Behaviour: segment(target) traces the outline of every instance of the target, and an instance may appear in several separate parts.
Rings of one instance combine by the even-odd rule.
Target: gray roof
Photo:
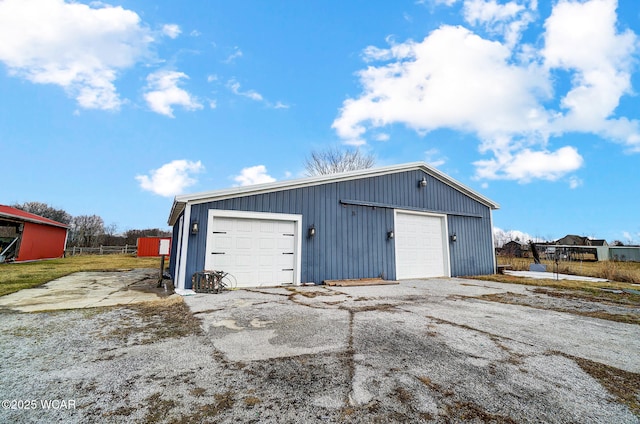
[[[195,204],[253,195],[325,184],[366,178],[414,170],[420,170],[492,209],[498,209],[499,205],[447,175],[423,162],[415,162],[404,164],[325,175],[246,186],[175,196],[168,221],[168,225],[174,225],[180,215],[188,204]]]

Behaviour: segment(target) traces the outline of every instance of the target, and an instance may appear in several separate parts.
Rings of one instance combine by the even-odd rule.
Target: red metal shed
[[[0,205],[0,262],[9,261],[28,261],[63,257],[67,239],[68,226],[64,224],[37,215],[4,205]]]
[[[157,237],[143,237],[137,239],[137,257],[159,257],[164,255],[168,257],[170,250],[170,246],[171,238]]]

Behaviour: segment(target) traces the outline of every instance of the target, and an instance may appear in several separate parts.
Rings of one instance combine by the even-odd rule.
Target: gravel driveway
[[[567,422],[640,423],[640,326],[580,315],[577,300],[564,312],[544,308],[545,297],[553,307],[559,298],[524,286],[459,279],[433,279],[382,286],[354,287],[296,287],[231,291],[214,295],[175,296],[135,305],[29,313],[0,310],[0,422],[26,423],[147,422],[179,423],[422,422]],[[638,307],[603,304],[596,305],[612,314],[638,314]],[[593,309],[594,302],[584,302],[584,307]]]

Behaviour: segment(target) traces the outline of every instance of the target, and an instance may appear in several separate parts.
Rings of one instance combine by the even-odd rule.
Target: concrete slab
[[[0,310],[12,310],[22,312],[30,312],[98,307],[141,303],[171,294],[161,289],[155,289],[158,271],[154,269],[134,269],[136,270],[105,272],[79,272],[54,280],[36,288],[26,289],[4,296],[0,297]]]

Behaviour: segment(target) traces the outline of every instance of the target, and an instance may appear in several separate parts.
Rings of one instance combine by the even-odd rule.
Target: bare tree
[[[112,246],[119,245],[121,241],[124,241],[124,237],[117,236],[117,224],[113,223],[112,224],[104,226],[104,233],[101,238],[101,244]]]
[[[323,175],[351,171],[370,168],[374,166],[375,162],[374,156],[364,153],[358,149],[339,148],[334,147],[319,151],[312,151],[311,156],[305,159],[305,168],[308,176]]]
[[[17,209],[18,209],[44,217],[64,224],[70,224],[72,220],[72,216],[64,210],[54,208],[47,204],[40,202],[26,202],[22,204],[16,204],[12,206]]]
[[[105,232],[103,219],[99,216],[95,215],[81,215],[73,218],[71,225],[71,231],[70,238],[72,245],[84,247],[95,247],[99,244],[99,239]]]
[[[172,237],[172,233],[168,231],[163,230],[156,228],[152,229],[145,229],[141,230],[137,229],[127,230],[124,234],[124,238],[127,244],[135,245],[137,243],[137,239],[143,237]]]

